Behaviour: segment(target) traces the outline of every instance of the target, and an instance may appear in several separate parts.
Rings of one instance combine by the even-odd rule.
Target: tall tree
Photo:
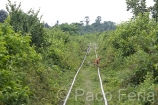
[[[148,9],[146,5],[146,0],[126,0],[127,7],[127,11],[130,11],[131,9],[131,11],[135,17],[139,15],[137,14],[140,14],[140,12],[143,16],[144,14],[144,13],[148,11]]]
[[[46,23],[43,25],[47,28],[51,28],[50,27],[48,23]]]
[[[100,25],[101,20],[101,16],[97,16],[96,21],[95,19],[96,23],[99,23]]]
[[[7,18],[8,14],[5,10],[0,10],[0,22],[5,22],[3,21]]]
[[[83,26],[84,25],[83,21],[80,21],[80,25]]]
[[[7,8],[6,6],[8,13],[9,11],[10,20],[9,22],[10,24],[13,28],[15,32],[22,32],[23,35],[26,35],[28,33],[32,36],[32,40],[31,44],[33,45],[33,44],[38,47],[40,47],[44,41],[44,33],[45,35],[44,28],[44,24],[40,22],[41,18],[39,20],[38,15],[40,10],[36,11],[38,12],[33,12],[35,11],[31,9],[27,12],[29,13],[25,13],[21,10],[20,6],[21,8],[21,3],[17,6],[16,2],[12,4],[10,0],[8,0]]]
[[[56,23],[56,25],[59,25],[59,20],[57,20]]]
[[[87,25],[88,25],[90,20],[89,17],[90,16],[85,16],[85,19],[84,17],[86,24]]]
[[[77,32],[81,29],[79,28],[80,24],[78,23],[73,23],[71,24],[65,23],[62,24],[58,26],[62,29],[60,30],[64,30],[62,31],[67,32],[71,34],[69,35],[73,35],[77,33],[79,33]]]
[[[94,21],[96,22],[91,25],[93,26],[95,31],[97,32],[101,32],[101,31],[103,28],[101,22],[100,24],[101,20],[101,16],[97,16],[96,20]]]
[[[153,7],[151,7],[151,9],[152,17],[155,18],[156,22],[158,21],[158,0],[154,0],[154,2],[155,2]]]

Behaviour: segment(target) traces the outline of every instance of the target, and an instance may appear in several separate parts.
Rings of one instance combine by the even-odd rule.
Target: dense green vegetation
[[[115,103],[123,105],[135,104],[136,105],[157,105],[157,97],[158,99],[157,92],[158,94],[157,87],[158,80],[157,79],[158,75],[157,64],[158,45],[157,41],[157,31],[158,26],[154,20],[150,19],[148,14],[143,15],[145,16],[141,16],[141,15],[136,18],[122,24],[118,26],[116,30],[112,32],[108,32],[104,33],[101,34],[99,40],[100,51],[100,55],[102,55],[103,59],[101,66],[102,66],[102,74],[106,74],[104,75],[105,83],[105,90],[112,92],[114,98],[110,101],[110,105]],[[120,94],[125,94],[124,96],[120,96],[120,98],[118,97],[119,93],[119,91],[123,92]],[[129,98],[128,95],[132,95]]]
[[[54,26],[50,26],[46,23],[42,23],[38,15],[39,11],[36,12],[31,9],[26,13],[22,11],[21,4],[17,5],[8,1],[7,8],[8,14],[3,10],[0,11],[0,75],[0,105],[57,105],[62,103],[61,99],[67,94],[65,93],[58,97],[58,92],[61,90],[68,90],[74,75],[82,60],[88,46],[90,46],[90,42],[97,43],[97,50],[98,54],[102,59],[99,65],[101,69],[101,74],[105,91],[111,93],[107,95],[109,105],[157,105],[158,101],[158,59],[157,61],[158,53],[158,36],[157,11],[157,1],[155,0],[155,6],[147,8],[144,0],[126,0],[127,6],[127,10],[132,10],[134,17],[129,21],[122,23],[117,26],[112,22],[108,21],[101,23],[101,16],[98,16],[95,23],[89,25],[89,17],[85,16],[86,25],[79,23],[65,24],[57,24]],[[99,81],[97,75],[96,69],[91,62],[95,59],[94,44],[91,45],[92,49],[86,60],[82,70],[78,77],[77,82],[74,87],[73,93],[75,93],[75,89],[83,89],[87,92],[92,92],[96,95],[100,90]],[[76,104],[80,105],[83,104],[89,104],[102,105],[102,101],[95,99],[89,102],[85,101],[85,97],[80,97],[76,103],[74,94],[71,94],[67,104],[73,105]],[[152,18],[149,18],[149,11],[152,12]],[[102,97],[100,93],[99,98]]]
[[[84,25],[82,21],[80,24],[80,29],[79,34],[81,34],[81,35],[93,33],[94,35],[94,33],[103,32],[109,30],[115,30],[116,28],[116,26],[114,22],[110,21],[104,21],[102,24],[101,20],[101,16],[98,16],[95,21],[95,23],[93,23],[90,25],[88,24]]]
[[[56,94],[61,88],[65,87],[69,87],[69,83],[81,61],[89,42],[86,40],[86,36],[76,36],[75,33],[72,37],[69,32],[64,32],[60,27],[44,28],[44,24],[40,22],[39,18],[37,18],[39,12],[35,13],[31,10],[27,13],[25,13],[21,10],[20,5],[13,4],[9,1],[7,8],[8,8],[9,15],[5,22],[0,24],[0,84],[0,105],[19,105],[24,104],[35,105],[39,105],[50,104],[55,105],[59,102],[58,98]]]
[[[0,10],[0,22],[5,22],[3,21],[7,18],[8,14],[5,10]]]
[[[82,35],[91,34],[103,32],[109,30],[115,30],[116,26],[114,22],[109,21],[105,21],[102,23],[101,24],[101,20],[96,19],[95,22],[95,23],[90,24],[86,24],[86,26],[82,20],[80,23],[74,23],[70,24],[66,23],[63,23],[59,25],[60,24],[56,24],[56,25],[52,27],[58,27],[58,28],[60,27],[63,31],[68,32],[72,35],[77,34]],[[47,27],[50,27],[46,25],[44,25]]]

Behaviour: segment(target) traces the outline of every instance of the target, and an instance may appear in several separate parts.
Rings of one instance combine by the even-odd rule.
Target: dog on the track
[[[101,57],[99,57],[94,60],[94,65],[98,67],[99,63],[101,59]]]

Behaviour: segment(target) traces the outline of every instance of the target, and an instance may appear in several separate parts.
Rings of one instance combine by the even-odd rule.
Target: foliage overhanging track
[[[100,82],[100,85],[102,93],[104,100],[104,104],[107,105],[108,105],[106,97],[104,91],[102,83],[101,75],[100,74],[100,70],[98,66],[98,74]],[[96,59],[98,56],[97,57],[96,47],[96,42],[95,45],[95,49]]]
[[[87,51],[82,62],[75,75],[72,83],[66,97],[64,101],[63,105],[66,105],[66,103],[68,99],[73,86],[77,76],[85,60],[88,53],[89,53],[90,47],[90,45],[87,49]]]

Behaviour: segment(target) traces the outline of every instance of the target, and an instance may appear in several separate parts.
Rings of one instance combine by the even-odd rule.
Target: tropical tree
[[[66,23],[64,23],[60,25],[59,26],[61,29],[62,30],[65,32],[67,32],[71,34],[72,35],[76,34],[76,32],[77,34],[80,29],[79,26],[81,25],[78,23],[74,23],[70,24]],[[57,26],[57,27],[58,27],[58,26]]]
[[[18,5],[15,3],[12,4],[10,0],[8,0],[8,3],[6,7],[8,12],[9,12],[10,20],[8,21],[9,23],[13,28],[15,32],[20,32],[23,34],[21,35],[26,35],[28,33],[32,36],[32,40],[31,44],[33,45],[33,44],[38,47],[40,47],[44,41],[43,37],[45,32],[44,31],[44,24],[40,22],[40,21],[42,17],[42,15],[39,20],[38,15],[40,10],[36,11],[38,12],[33,12],[35,11],[31,9],[26,13],[24,13],[20,7],[21,7],[21,3]]]
[[[50,27],[48,23],[46,23],[43,25],[47,28],[51,28]]]
[[[57,20],[56,23],[56,25],[59,25],[59,20]]]
[[[127,7],[127,11],[130,11],[131,9],[132,14],[133,12],[134,17],[138,16],[138,15],[140,12],[143,16],[144,14],[144,13],[148,11],[148,9],[146,5],[146,0],[126,0]]]
[[[158,19],[157,21],[158,16],[157,18],[158,10],[158,0],[154,0],[155,3],[153,7],[151,7],[151,10],[152,16],[155,20],[157,23]]]
[[[101,16],[97,16],[96,20],[94,21],[96,22],[91,25],[95,28],[95,31],[101,32],[103,30],[103,26],[102,28],[103,24],[99,23],[101,22]]]
[[[84,22],[82,21],[80,21],[80,25],[83,26],[84,24]]]
[[[89,17],[90,16],[85,16],[85,19],[84,17],[86,24],[87,25],[88,25],[90,20]]]
[[[97,16],[96,21],[95,19],[96,23],[99,23],[100,25],[101,20],[101,16]]]
[[[116,26],[114,22],[110,21],[104,21],[103,26],[105,31],[106,30],[112,30],[116,29]]]
[[[3,21],[7,18],[8,14],[5,10],[0,10],[0,22],[5,22]]]

